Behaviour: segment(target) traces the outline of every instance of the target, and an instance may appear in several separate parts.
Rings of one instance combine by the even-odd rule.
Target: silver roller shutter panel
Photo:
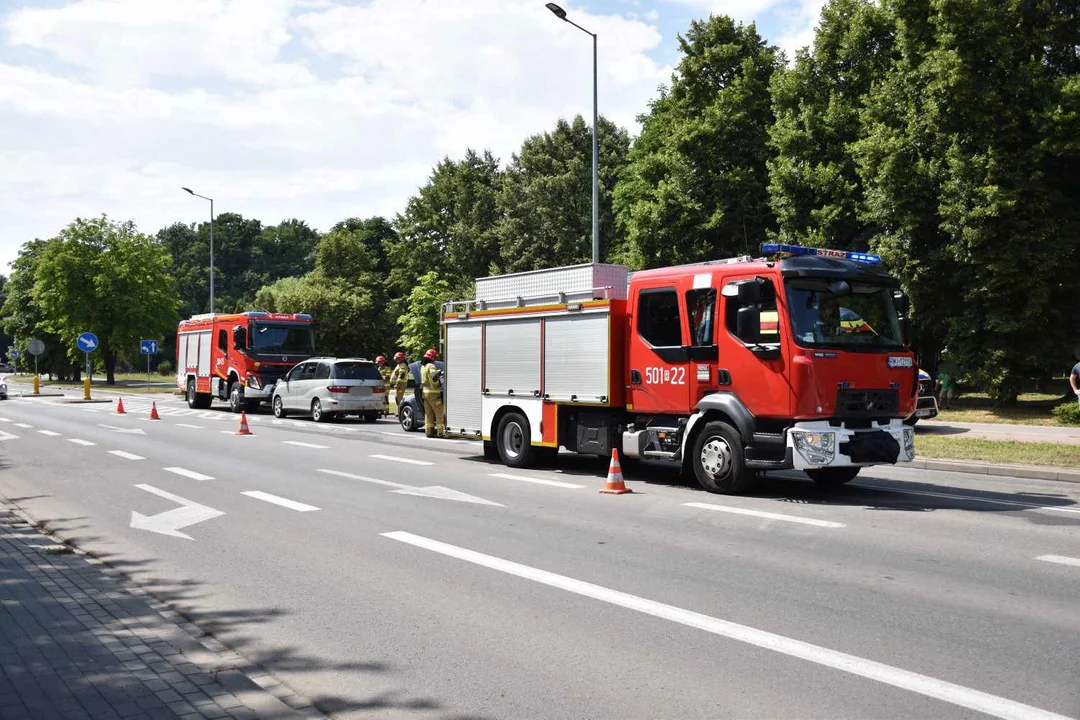
[[[609,315],[604,313],[554,318],[546,320],[545,343],[545,392],[553,400],[569,401],[573,395],[580,402],[598,402],[600,398],[609,398],[609,368],[610,336],[608,328]]]
[[[446,425],[451,432],[477,433],[481,431],[482,420],[481,407],[482,393],[481,376],[482,329],[480,324],[446,325],[446,360],[447,366],[446,389]]]
[[[199,376],[209,376],[211,369],[211,353],[212,333],[209,331],[199,332],[199,339],[198,372]]]
[[[540,367],[540,319],[506,321],[489,321],[486,325],[485,346],[486,350],[485,365],[486,373],[485,380],[486,388],[493,394],[503,395],[512,389],[516,395],[532,395],[541,388]]]

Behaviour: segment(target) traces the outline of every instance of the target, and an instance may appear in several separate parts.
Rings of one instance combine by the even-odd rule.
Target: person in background
[[[429,349],[422,358],[421,381],[425,416],[425,432],[428,437],[441,437],[446,433],[443,418],[442,395],[442,372],[435,363],[439,353],[433,349]]]
[[[387,390],[388,396],[392,387],[395,394],[395,408],[400,409],[403,401],[407,386],[410,371],[405,353],[399,351],[394,355],[394,359],[397,364],[391,374]]]
[[[957,385],[955,380],[946,370],[940,370],[937,378],[936,385],[938,392],[939,405],[941,409],[949,409],[953,400],[957,393]]]
[[[385,356],[379,355],[376,359],[376,363],[379,373],[383,380],[386,391],[384,395],[384,412],[389,415],[389,403],[390,381],[392,373],[390,368],[387,365]]]
[[[1069,380],[1071,388],[1078,399],[1078,403],[1080,403],[1080,362],[1075,364],[1070,373]]]

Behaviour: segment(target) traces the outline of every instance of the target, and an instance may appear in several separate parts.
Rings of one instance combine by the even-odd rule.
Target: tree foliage
[[[397,319],[401,329],[399,344],[409,357],[417,357],[430,348],[440,348],[440,318],[442,305],[453,298],[452,285],[435,270],[420,277],[408,296],[407,310]]]
[[[3,315],[3,325],[5,332],[14,338],[13,346],[26,358],[20,365],[26,368],[33,360],[28,351],[29,340],[40,339],[45,345],[45,351],[38,359],[37,367],[40,372],[54,374],[61,379],[79,379],[81,364],[72,361],[60,336],[46,329],[44,316],[34,297],[36,271],[43,252],[49,241],[39,239],[26,243],[13,263],[11,276],[4,289],[6,295],[4,304],[0,311]]]

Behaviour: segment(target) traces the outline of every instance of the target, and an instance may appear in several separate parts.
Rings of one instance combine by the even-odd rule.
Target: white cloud
[[[705,13],[725,14],[745,23],[756,22],[760,34],[767,25],[772,32],[767,40],[784,51],[789,61],[794,59],[796,50],[813,44],[814,29],[820,18],[821,10],[828,0],[666,0],[671,3],[686,6]]]
[[[170,222],[200,220],[205,212],[178,188],[185,184],[215,198],[218,211],[237,211],[270,223],[295,215],[322,229],[349,215],[390,214],[400,209],[443,155],[460,156],[466,147],[489,148],[506,160],[527,135],[550,128],[558,117],[591,114],[591,38],[555,18],[535,0],[194,0],[166,3],[143,0],[75,0],[57,9],[24,8],[7,15],[0,44],[0,182],[0,263],[10,262],[26,239],[51,235],[75,217],[100,214],[133,219],[148,233]],[[601,112],[627,127],[671,73],[649,57],[662,38],[649,23],[623,16],[574,12],[574,20],[599,34]]]

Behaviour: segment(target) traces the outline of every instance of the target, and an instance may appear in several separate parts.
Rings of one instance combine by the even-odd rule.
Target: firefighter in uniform
[[[391,370],[387,365],[385,356],[379,355],[376,359],[376,363],[379,373],[383,380],[386,387],[386,392],[384,396],[384,413],[389,415],[389,395],[391,374]]]
[[[402,404],[407,387],[408,380],[410,373],[405,353],[399,351],[394,355],[394,359],[397,364],[391,374],[387,390],[389,395],[390,390],[393,389],[395,396],[395,407],[400,409]]]
[[[425,432],[428,437],[436,437],[444,435],[445,430],[443,421],[442,390],[442,371],[434,364],[439,354],[433,349],[429,349],[422,360],[421,381],[425,416]]]

